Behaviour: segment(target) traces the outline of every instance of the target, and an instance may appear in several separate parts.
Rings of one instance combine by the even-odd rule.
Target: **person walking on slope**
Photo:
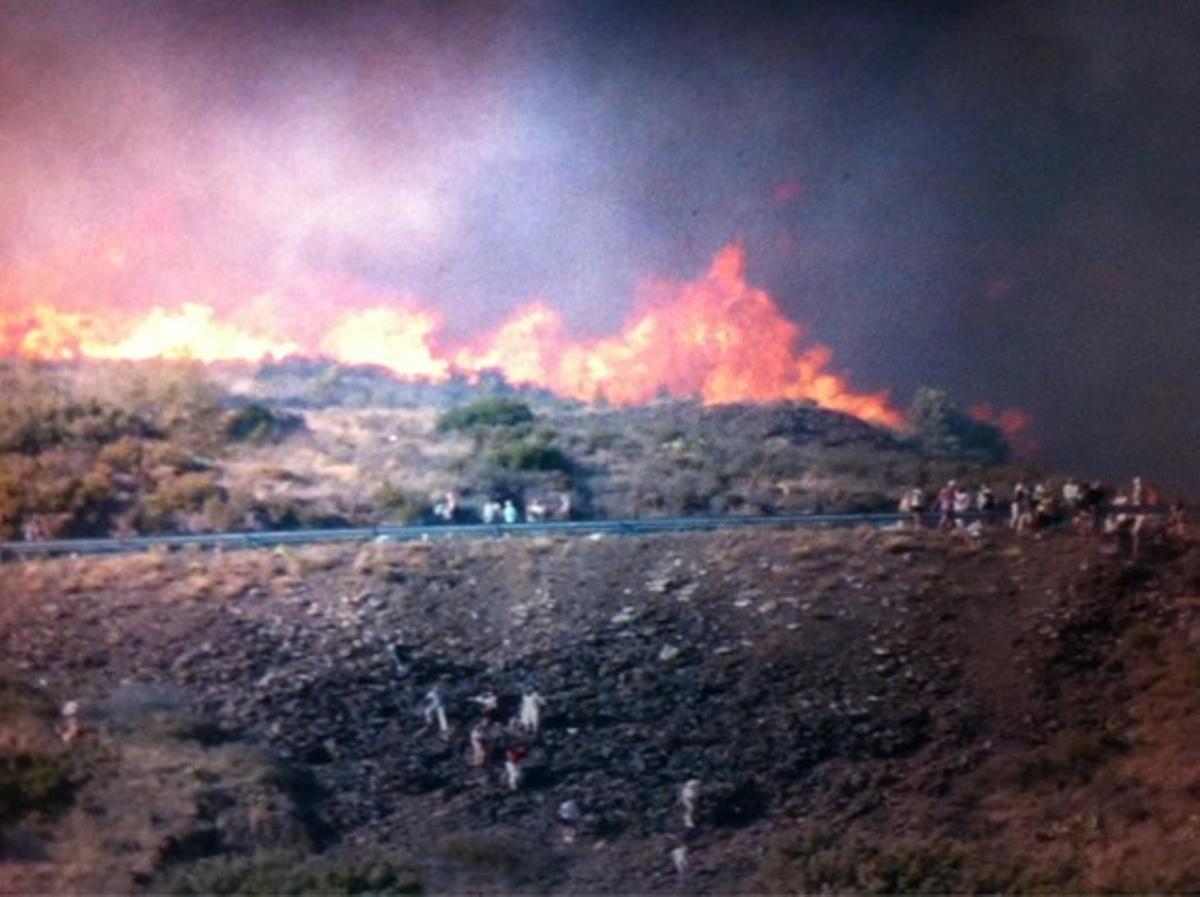
[[[682,844],[675,847],[670,851],[670,855],[672,863],[677,875],[681,877],[686,874],[688,866],[688,850],[687,846]]]
[[[488,753],[487,748],[487,734],[488,724],[486,720],[481,720],[472,727],[470,734],[471,757],[470,762],[471,766],[478,768],[486,765]]]
[[[582,820],[582,815],[579,805],[575,800],[568,799],[560,803],[558,810],[558,817],[563,826],[562,833],[563,844],[573,844],[576,839],[578,829]]]
[[[525,756],[525,749],[519,745],[507,749],[505,763],[505,771],[506,783],[509,790],[515,792],[520,788],[523,775],[521,764]]]
[[[696,807],[699,796],[701,783],[699,779],[690,779],[680,788],[679,799],[684,811],[683,820],[685,828],[691,829],[695,827],[695,819]]]
[[[449,729],[445,709],[439,692],[436,686],[427,691],[422,710],[426,728],[436,723],[441,734],[446,735]]]
[[[538,733],[540,726],[540,711],[545,702],[536,690],[527,690],[523,694],[521,699],[519,721],[520,728],[527,733],[534,735]]]

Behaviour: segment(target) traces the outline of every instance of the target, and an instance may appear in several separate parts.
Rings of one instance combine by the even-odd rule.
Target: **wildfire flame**
[[[1033,419],[1027,412],[1013,408],[997,410],[985,402],[970,406],[967,410],[969,415],[976,420],[998,427],[1004,435],[1009,444],[1022,456],[1031,456],[1037,452],[1038,442],[1031,432]]]
[[[322,307],[334,309],[323,327],[304,335],[275,315],[271,329],[234,322],[203,303],[183,303],[177,312],[158,307],[138,316],[115,312],[110,316],[57,311],[49,304],[35,304],[24,314],[0,313],[0,353],[45,359],[97,358],[104,359],[187,358],[202,361],[267,359],[296,355],[318,355],[349,363],[382,365],[402,377],[442,381],[457,371],[472,376],[492,368],[501,371],[511,383],[536,385],[575,399],[626,404],[644,402],[664,393],[682,397],[698,397],[707,404],[803,398],[871,422],[896,427],[903,421],[884,393],[859,394],[829,368],[833,353],[823,345],[802,345],[803,329],[785,318],[770,294],[745,282],[745,249],[734,243],[719,250],[707,272],[693,281],[648,283],[635,311],[616,334],[594,339],[571,339],[560,311],[541,301],[522,306],[492,332],[461,346],[441,340],[442,316],[415,300],[379,301],[348,310],[326,300]]]

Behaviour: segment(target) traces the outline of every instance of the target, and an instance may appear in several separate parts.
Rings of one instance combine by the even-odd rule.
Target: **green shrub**
[[[303,418],[297,414],[271,409],[259,403],[252,403],[228,414],[225,421],[224,432],[228,440],[238,442],[249,442],[257,444],[278,442],[302,428],[304,424]]]
[[[447,432],[473,429],[483,427],[517,427],[531,424],[535,416],[528,405],[520,401],[502,397],[489,397],[447,410],[438,418],[437,425],[438,432]]]
[[[70,763],[62,756],[46,754],[19,753],[0,757],[0,822],[12,821],[33,812],[50,813],[62,808],[70,799],[74,790]]]
[[[492,463],[509,470],[528,472],[546,472],[557,471],[566,473],[572,470],[573,465],[568,456],[556,447],[533,441],[521,441],[502,444],[488,455]]]
[[[924,387],[917,390],[909,411],[909,421],[918,442],[929,452],[940,455],[958,456],[989,463],[1001,463],[1008,460],[1011,450],[1001,430],[994,425],[972,419],[951,402],[945,392]]]

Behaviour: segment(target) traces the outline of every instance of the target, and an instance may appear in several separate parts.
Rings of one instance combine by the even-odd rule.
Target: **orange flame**
[[[1035,453],[1038,447],[1038,442],[1031,432],[1033,419],[1027,412],[1013,408],[997,410],[987,403],[981,403],[970,406],[967,411],[972,418],[981,422],[990,424],[999,428],[1008,442],[1019,455],[1029,456]]]
[[[0,317],[0,349],[2,353],[42,359],[65,360],[84,358],[110,360],[141,360],[155,358],[208,362],[250,359],[281,358],[298,353],[297,344],[246,332],[229,323],[215,319],[214,308],[186,302],[177,313],[156,307],[131,326],[125,339],[108,339],[103,335],[116,329],[112,322],[102,322],[93,315],[59,312],[41,305],[23,319]]]
[[[427,311],[398,308],[373,308],[367,310],[347,313],[340,318],[321,343],[321,354],[352,364],[372,364],[387,367],[398,376],[406,378],[424,377],[433,380],[444,380],[449,374],[450,364],[446,359],[438,358],[431,344],[431,337],[441,324],[440,316]]]
[[[156,307],[143,319],[134,326],[128,337],[115,344],[91,341],[81,345],[83,355],[91,358],[140,360],[159,357],[175,360],[190,360],[206,362],[246,359],[279,358],[296,353],[300,347],[295,344],[245,332],[228,323],[214,320],[214,310],[208,306],[186,302],[179,312],[172,313]]]
[[[497,367],[513,382],[545,386],[562,395],[589,401],[602,397],[619,404],[645,402],[664,392],[679,396],[697,396],[707,404],[801,398],[878,423],[899,427],[901,415],[890,407],[886,393],[855,394],[841,378],[825,371],[833,353],[819,345],[796,353],[802,330],[783,316],[769,294],[746,283],[744,275],[745,253],[740,245],[730,245],[718,252],[708,272],[696,281],[652,284],[644,309],[633,315],[616,336],[572,344],[565,337],[561,314],[541,303],[525,307],[474,350],[460,352],[455,362],[466,371]]]
[[[177,312],[156,307],[139,318],[66,313],[41,305],[23,316],[0,314],[0,353],[49,359],[78,358],[125,359],[186,358],[202,361],[275,359],[293,354],[326,356],[346,363],[382,365],[401,377],[443,380],[456,371],[472,376],[498,368],[511,383],[539,386],[571,398],[628,404],[647,401],[663,393],[681,397],[697,397],[708,404],[800,398],[880,424],[899,427],[902,416],[890,406],[887,393],[855,393],[844,379],[828,370],[833,353],[823,345],[801,346],[802,329],[784,317],[769,293],[746,283],[744,248],[734,243],[718,251],[708,271],[694,281],[648,283],[638,308],[615,335],[589,340],[570,339],[561,312],[540,301],[520,307],[493,332],[464,346],[440,341],[441,315],[411,299],[384,301],[364,289],[325,287],[345,301],[308,304],[329,311],[307,337],[280,315],[259,315],[275,323],[268,334],[260,323],[251,329],[219,317],[212,306],[185,302]]]

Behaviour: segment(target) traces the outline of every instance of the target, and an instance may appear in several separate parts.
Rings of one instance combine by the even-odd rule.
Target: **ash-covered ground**
[[[598,539],[515,539],[45,561],[5,565],[0,582],[0,639],[6,695],[9,756],[54,755],[70,772],[53,806],[9,810],[0,851],[10,891],[217,889],[214,871],[289,855],[345,864],[387,856],[409,876],[381,877],[379,889],[567,893],[1004,890],[1195,890],[1200,884],[1200,747],[1200,552],[1187,540],[1154,539],[1136,563],[1106,542],[1065,532],[971,540],[958,533],[776,531]],[[484,716],[476,696],[497,694],[484,767],[472,766],[469,732]],[[507,724],[527,688],[547,700],[536,737]],[[57,707],[77,699],[85,734],[62,746]],[[444,735],[419,712],[430,688],[442,694],[451,731]],[[695,828],[686,828],[678,790],[690,778],[701,782]],[[519,743],[527,751],[517,792],[504,782],[504,752]],[[558,812],[564,800],[581,809],[571,844]],[[687,872],[676,873],[669,852],[687,846]]]

